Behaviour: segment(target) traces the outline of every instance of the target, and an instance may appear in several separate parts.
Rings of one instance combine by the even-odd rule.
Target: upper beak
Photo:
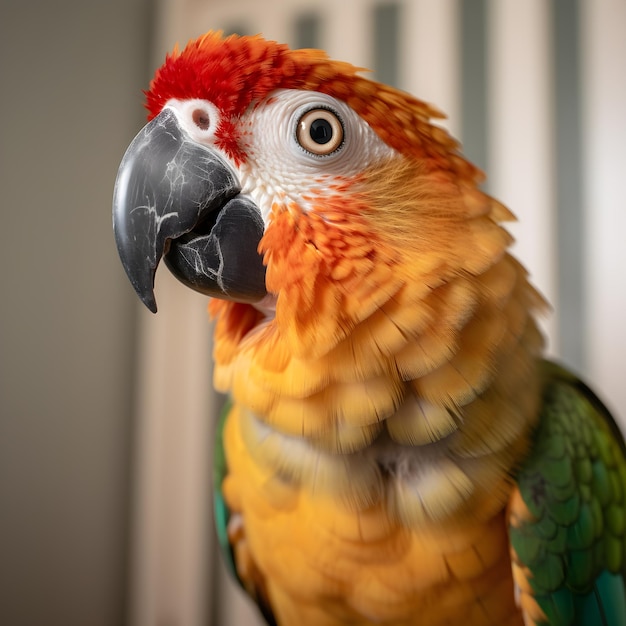
[[[257,250],[264,228],[260,212],[251,199],[241,195],[239,182],[228,162],[215,151],[190,139],[180,126],[174,110],[166,108],[139,132],[128,148],[120,165],[115,185],[113,203],[113,224],[117,248],[128,277],[140,298],[152,312],[157,312],[153,290],[156,269],[163,255],[171,271],[185,284],[208,295],[245,302],[255,302],[265,297],[265,267]]]

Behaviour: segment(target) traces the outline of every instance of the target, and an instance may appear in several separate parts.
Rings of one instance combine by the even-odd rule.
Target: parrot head
[[[481,173],[458,154],[456,142],[428,120],[441,116],[435,109],[395,89],[361,77],[353,65],[330,60],[322,50],[294,50],[259,37],[227,37],[210,32],[179,51],[175,49],[155,75],[146,96],[150,120],[129,147],[120,167],[114,193],[114,229],[121,260],[138,295],[152,311],[157,311],[153,290],[155,272],[161,257],[181,281],[202,293],[236,302],[275,304],[277,299],[303,316],[315,300],[322,307],[324,298],[339,303],[363,290],[358,308],[370,308],[395,289],[403,271],[429,274],[431,281],[444,281],[446,272],[481,271],[508,244],[508,236],[498,227],[481,234],[493,222],[477,219],[494,210],[494,203],[474,188]],[[376,276],[381,266],[401,271],[388,277]],[[354,323],[346,305],[344,324]]]

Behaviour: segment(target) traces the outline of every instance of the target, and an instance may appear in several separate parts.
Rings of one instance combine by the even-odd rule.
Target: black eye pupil
[[[320,118],[313,121],[310,127],[310,138],[316,143],[322,145],[328,143],[332,138],[333,130],[329,121]]]

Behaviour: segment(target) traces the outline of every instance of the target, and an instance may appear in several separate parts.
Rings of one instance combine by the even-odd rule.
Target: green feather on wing
[[[607,410],[589,388],[567,371],[554,364],[546,362],[544,368],[543,406],[531,453],[516,476],[521,497],[527,509],[526,518],[509,523],[509,533],[514,559],[524,572],[533,597],[543,615],[536,623],[551,626],[626,626],[626,446],[617,426]]]
[[[223,442],[223,432],[227,416],[233,402],[227,401],[222,410],[216,428],[214,444],[213,471],[213,496],[215,527],[219,545],[225,562],[232,575],[238,579],[234,562],[233,552],[229,542],[227,530],[230,514],[222,493],[222,484],[227,473],[227,465]]]

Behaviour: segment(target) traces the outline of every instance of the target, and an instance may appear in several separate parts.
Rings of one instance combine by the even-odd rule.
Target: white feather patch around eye
[[[221,116],[217,107],[207,100],[199,99],[180,100],[176,99],[170,99],[166,104],[164,108],[169,108],[174,111],[181,127],[187,132],[191,139],[203,144],[212,144]]]
[[[265,180],[272,178],[279,184],[302,183],[310,175],[320,175],[350,177],[359,173],[376,162],[397,154],[392,148],[385,144],[364,120],[344,102],[322,93],[308,91],[283,89],[273,92],[266,101],[251,111],[246,122],[246,150],[256,174]],[[330,135],[327,142],[314,152],[315,141],[311,141],[310,134],[302,142],[302,124],[308,125],[306,132],[310,130],[310,125],[316,118],[328,120],[326,130]],[[319,111],[319,115],[310,119],[311,111]]]

